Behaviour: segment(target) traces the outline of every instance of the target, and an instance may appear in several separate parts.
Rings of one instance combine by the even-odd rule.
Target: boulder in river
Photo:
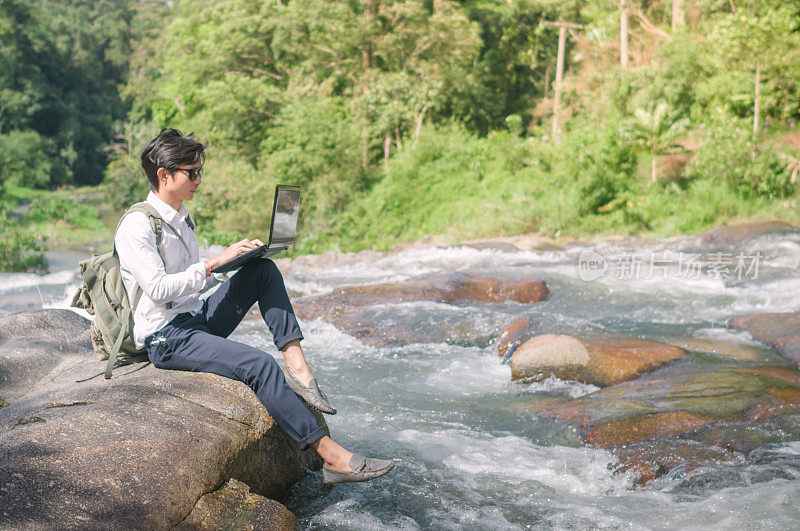
[[[783,429],[764,430],[759,442],[751,440],[759,429],[778,418],[797,415],[800,411],[800,372],[791,367],[765,367],[728,364],[704,364],[684,363],[674,365],[636,379],[603,389],[577,399],[560,403],[538,404],[533,402],[528,410],[540,415],[571,421],[579,429],[585,443],[608,449],[617,455],[623,468],[633,468],[641,473],[640,481],[646,481],[669,470],[677,464],[691,467],[710,462],[721,462],[730,457],[718,449],[734,453],[740,457],[760,444],[779,440]],[[748,440],[740,441],[738,434],[747,433]],[[675,439],[685,441],[676,447]],[[722,460],[714,457],[715,453],[724,456]]]
[[[545,281],[531,277],[513,278],[509,279],[467,275],[462,272],[403,282],[341,287],[330,293],[300,298],[293,303],[296,314],[302,319],[320,319],[332,324],[368,344],[379,346],[393,346],[415,343],[445,342],[466,345],[487,346],[496,331],[493,327],[483,326],[459,315],[452,315],[433,322],[418,322],[414,320],[420,312],[412,311],[412,315],[405,316],[402,311],[384,311],[387,304],[397,305],[405,303],[436,303],[460,307],[477,304],[514,302],[526,304],[545,300],[549,293]]]
[[[449,304],[490,303],[500,303],[510,301],[526,304],[545,300],[549,294],[547,286],[543,280],[532,277],[513,278],[508,279],[469,275],[461,273],[453,273],[427,278],[395,283],[385,283],[340,287],[329,293],[302,298],[294,303],[299,312],[307,318],[322,318],[343,308],[397,302],[431,301]]]
[[[644,373],[658,368],[685,355],[685,350],[673,346],[631,337],[580,338],[559,334],[546,334],[536,336],[524,342],[515,350],[511,358],[512,380],[539,380],[551,376],[605,387],[635,378]]]
[[[734,224],[716,228],[704,233],[700,237],[700,243],[705,246],[726,247],[740,245],[757,237],[772,233],[785,234],[796,232],[800,232],[800,228],[787,221],[773,220],[766,220],[762,221],[753,221]]]
[[[766,346],[750,344],[745,342],[736,342],[724,339],[685,336],[685,337],[667,339],[665,342],[688,351],[706,354],[721,360],[756,363],[763,365],[783,365],[787,363],[785,359],[772,349]]]
[[[101,376],[77,382],[102,372],[104,365],[93,354],[88,333],[89,322],[66,309],[0,317],[0,375],[13,369],[15,375],[0,382],[0,394],[8,404],[0,409],[0,491],[3,502],[0,511],[0,527],[52,527],[167,528],[182,522],[202,496],[219,488],[233,477],[243,482],[255,493],[270,498],[284,498],[293,484],[302,477],[305,467],[318,468],[322,464],[313,449],[301,453],[245,384],[211,374],[157,370],[151,365],[140,363],[116,369],[110,381]]]
[[[793,312],[789,313],[775,313],[753,314],[733,318],[728,322],[728,326],[735,329],[747,331],[756,339],[772,346],[783,356],[796,365],[800,365],[800,312]]]

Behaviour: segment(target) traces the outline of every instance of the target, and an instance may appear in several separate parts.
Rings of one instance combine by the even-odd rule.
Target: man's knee
[[[267,353],[254,348],[253,350],[248,353],[252,356],[252,361],[250,369],[254,377],[261,377],[267,379],[275,376],[281,372],[279,366],[273,357]]]
[[[255,275],[266,281],[272,279],[281,277],[281,273],[275,263],[270,259],[255,259],[257,260],[252,260],[242,268],[241,272],[245,272],[249,275]]]

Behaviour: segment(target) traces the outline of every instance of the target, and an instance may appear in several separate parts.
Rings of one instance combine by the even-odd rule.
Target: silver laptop
[[[269,238],[268,243],[251,250],[213,269],[211,273],[222,273],[238,269],[251,260],[259,258],[267,258],[273,256],[286,249],[294,243],[300,204],[300,188],[296,186],[284,185],[277,185],[274,198]]]

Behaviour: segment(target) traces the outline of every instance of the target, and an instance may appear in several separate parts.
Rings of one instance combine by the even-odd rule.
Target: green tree
[[[5,181],[17,185],[38,188],[43,188],[53,184],[60,184],[65,182],[69,173],[68,168],[58,156],[55,146],[55,142],[42,136],[34,130],[27,129],[13,131],[0,135],[0,189]]]
[[[656,174],[657,160],[659,156],[678,152],[683,149],[681,145],[674,142],[677,137],[685,130],[689,122],[688,118],[678,119],[669,113],[669,105],[665,102],[659,102],[649,110],[641,108],[635,110],[634,119],[629,119],[622,125],[624,137],[634,146],[647,153],[651,156],[651,181],[656,182],[657,178]]]
[[[478,31],[454,2],[394,1],[332,2],[321,0],[295,1],[283,4],[228,0],[212,3],[201,0],[187,0],[180,2],[164,46],[175,52],[165,59],[165,75],[159,87],[159,99],[152,105],[157,122],[186,124],[188,128],[212,127],[211,140],[254,160],[259,155],[252,147],[260,145],[285,101],[324,96],[343,97],[361,124],[361,155],[364,168],[376,160],[388,135],[398,147],[409,134],[416,135],[420,122],[455,115],[467,117],[474,107],[477,81],[472,67],[479,49]]]
[[[133,1],[103,0],[88,2],[81,0],[42,0],[35,2],[16,0],[3,0],[0,6],[0,133],[31,130],[53,143],[50,157],[54,165],[65,165],[70,169],[65,180],[83,184],[100,182],[107,159],[103,146],[110,139],[112,124],[128,111],[119,96],[117,86],[123,82],[127,69],[131,31],[129,7]],[[62,183],[63,175],[57,174],[50,180],[43,180],[38,184],[53,186]]]
[[[751,69],[753,81],[749,91],[752,108],[753,140],[757,141],[760,126],[764,92],[771,92],[780,85],[779,80],[790,74],[794,79],[792,84],[796,89],[800,80],[798,65],[790,57],[796,57],[796,52],[800,44],[798,7],[789,5],[773,6],[760,4],[749,9],[742,8],[722,19],[714,28],[709,38],[720,55],[720,62],[728,67],[747,67]],[[767,112],[774,115],[779,113],[777,107],[781,98],[772,98],[773,103],[767,107]],[[786,95],[796,102],[796,92]],[[793,103],[793,111],[797,113],[797,104]],[[765,77],[769,83],[764,83]]]

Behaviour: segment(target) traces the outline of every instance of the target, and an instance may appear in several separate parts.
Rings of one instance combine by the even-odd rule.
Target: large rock
[[[468,319],[446,319],[424,323],[416,321],[418,312],[414,312],[405,319],[401,311],[383,312],[386,304],[429,302],[459,305],[490,303],[500,303],[511,301],[527,304],[544,300],[548,297],[548,288],[543,280],[530,277],[508,279],[474,276],[457,273],[399,283],[389,283],[341,287],[328,294],[300,298],[293,303],[296,314],[303,319],[320,319],[330,323],[368,344],[380,346],[393,346],[421,342],[446,342],[464,345],[486,346],[496,331],[477,326]]]
[[[728,323],[729,327],[749,332],[756,339],[772,346],[783,356],[796,365],[800,364],[800,311],[790,313],[776,313],[754,314],[733,318]]]
[[[773,233],[784,234],[796,232],[800,232],[800,228],[786,221],[772,220],[766,220],[764,221],[753,221],[729,225],[713,229],[705,233],[700,236],[700,243],[705,246],[724,247],[729,247],[739,245],[760,236]]]
[[[717,359],[766,365],[786,365],[786,360],[772,349],[766,346],[756,345],[722,339],[686,336],[684,337],[668,339],[664,342],[685,350],[709,355]]]
[[[96,360],[85,332],[88,322],[53,310],[0,318],[2,367],[26,368],[25,376],[0,385],[0,394],[11,399],[0,411],[0,490],[3,502],[0,511],[0,527],[71,527],[168,528],[184,520],[201,496],[215,490],[233,477],[247,484],[256,494],[281,499],[303,474],[304,467],[321,465],[314,451],[300,452],[296,444],[285,434],[245,384],[210,374],[158,370],[150,365],[138,364],[116,369],[111,381],[100,377],[78,382],[101,372],[105,363]],[[54,322],[60,330],[55,337],[80,339],[64,343],[64,350],[57,350],[59,362],[37,368],[37,358],[51,356],[54,346],[43,337],[52,332]]]
[[[344,307],[360,306],[391,302],[433,301],[450,304],[465,303],[500,303],[510,301],[526,304],[545,300],[549,293],[546,284],[543,280],[531,277],[505,279],[455,273],[398,283],[385,283],[355,286],[345,286],[323,295],[302,298],[295,303],[308,318],[323,317]]]
[[[675,347],[631,337],[581,338],[557,334],[546,334],[533,337],[520,345],[511,357],[512,380],[539,380],[551,376],[605,387],[629,380],[685,356],[685,350]]]
[[[203,496],[186,519],[173,529],[180,530],[207,530],[228,529],[249,530],[258,529],[280,531],[295,531],[300,529],[296,517],[280,503],[252,493],[246,485],[232,478],[223,488]]]
[[[617,455],[623,468],[631,468],[640,472],[640,481],[646,481],[666,472],[678,464],[691,468],[710,462],[723,462],[714,455],[726,456],[725,451],[741,456],[756,446],[752,441],[739,440],[743,433],[752,438],[757,429],[776,418],[800,413],[800,372],[790,367],[755,367],[730,364],[710,365],[688,363],[675,365],[627,382],[600,390],[575,400],[545,404],[532,403],[528,410],[537,414],[569,421],[577,427],[586,443],[608,449]],[[762,443],[779,440],[783,428],[764,430]]]
[[[69,364],[79,362],[86,358],[87,348],[91,350],[89,331],[90,322],[72,311],[64,310],[52,310],[32,313],[14,314],[0,318],[0,401],[10,402],[16,397],[31,390],[42,382],[46,382],[50,374]]]
[[[737,452],[731,452],[724,448],[703,444],[693,440],[675,439],[663,439],[661,440],[646,440],[627,443],[607,448],[620,460],[619,472],[632,471],[636,473],[636,484],[643,485],[655,479],[676,468],[686,472],[690,472],[702,466],[741,464],[743,455]]]

